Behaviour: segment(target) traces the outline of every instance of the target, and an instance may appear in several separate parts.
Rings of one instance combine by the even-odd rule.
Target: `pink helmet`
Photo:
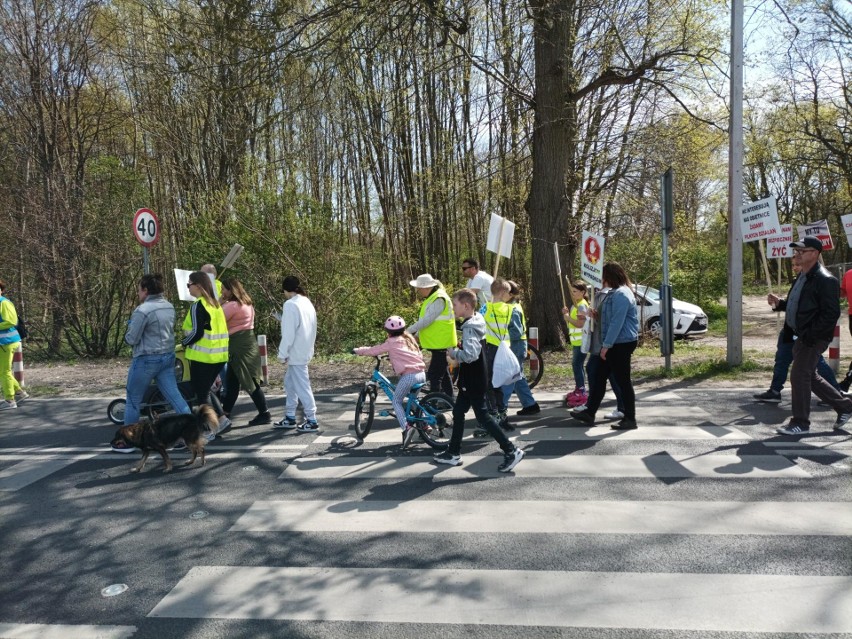
[[[406,325],[405,320],[399,316],[395,315],[389,317],[384,324],[384,328],[389,331],[394,331],[404,329]]]

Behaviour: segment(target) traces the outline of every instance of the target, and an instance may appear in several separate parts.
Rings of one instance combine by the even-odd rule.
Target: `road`
[[[15,412],[0,413],[0,513],[2,517],[0,637],[62,639],[293,637],[305,638],[572,637],[588,639],[852,636],[852,432],[832,432],[833,412],[815,407],[813,434],[798,440],[774,435],[774,428],[789,416],[789,407],[750,403],[751,389],[672,387],[639,392],[636,431],[615,433],[605,425],[569,427],[557,394],[541,393],[542,414],[517,424],[514,436],[528,456],[510,475],[497,474],[498,449],[490,442],[466,437],[461,468],[433,467],[425,444],[400,452],[394,419],[380,417],[367,441],[359,445],[348,433],[355,395],[320,395],[321,433],[301,435],[264,427],[236,428],[209,445],[207,466],[165,473],[153,456],[142,475],[128,472],[139,456],[112,454],[106,445],[115,429],[105,418],[107,399],[30,399]],[[106,598],[101,591],[119,583],[123,592]],[[280,397],[270,403],[281,412]]]

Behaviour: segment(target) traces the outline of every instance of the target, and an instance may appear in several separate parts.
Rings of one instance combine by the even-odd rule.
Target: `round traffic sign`
[[[133,232],[136,239],[143,247],[150,247],[156,244],[159,239],[159,222],[157,217],[151,209],[142,208],[136,211],[133,221]]]

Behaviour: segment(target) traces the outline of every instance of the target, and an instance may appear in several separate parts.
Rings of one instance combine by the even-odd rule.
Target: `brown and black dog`
[[[140,449],[143,455],[139,464],[131,472],[141,472],[151,451],[157,451],[162,456],[165,466],[164,472],[169,472],[173,466],[166,450],[175,444],[179,439],[183,439],[192,454],[191,458],[185,465],[189,466],[193,464],[197,456],[201,456],[201,467],[205,462],[205,445],[207,441],[204,432],[218,432],[218,419],[214,410],[208,404],[203,404],[188,414],[165,415],[154,421],[144,419],[137,423],[117,429],[112,444],[122,442]]]

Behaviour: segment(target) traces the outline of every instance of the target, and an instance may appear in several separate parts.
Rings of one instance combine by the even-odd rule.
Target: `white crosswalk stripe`
[[[607,534],[693,534],[716,535],[742,534],[811,536],[816,535],[848,536],[852,530],[852,510],[843,502],[729,502],[637,501],[430,501],[417,500],[405,501],[376,500],[344,502],[299,500],[295,501],[257,501],[233,524],[232,531],[315,531],[366,532],[502,533]]]
[[[213,566],[193,568],[148,616],[156,617],[290,620],[522,625],[567,627],[642,628],[744,632],[848,632],[852,627],[852,577],[791,577],[783,575],[732,575],[494,570],[251,567]],[[406,605],[416,593],[417,606]]]

